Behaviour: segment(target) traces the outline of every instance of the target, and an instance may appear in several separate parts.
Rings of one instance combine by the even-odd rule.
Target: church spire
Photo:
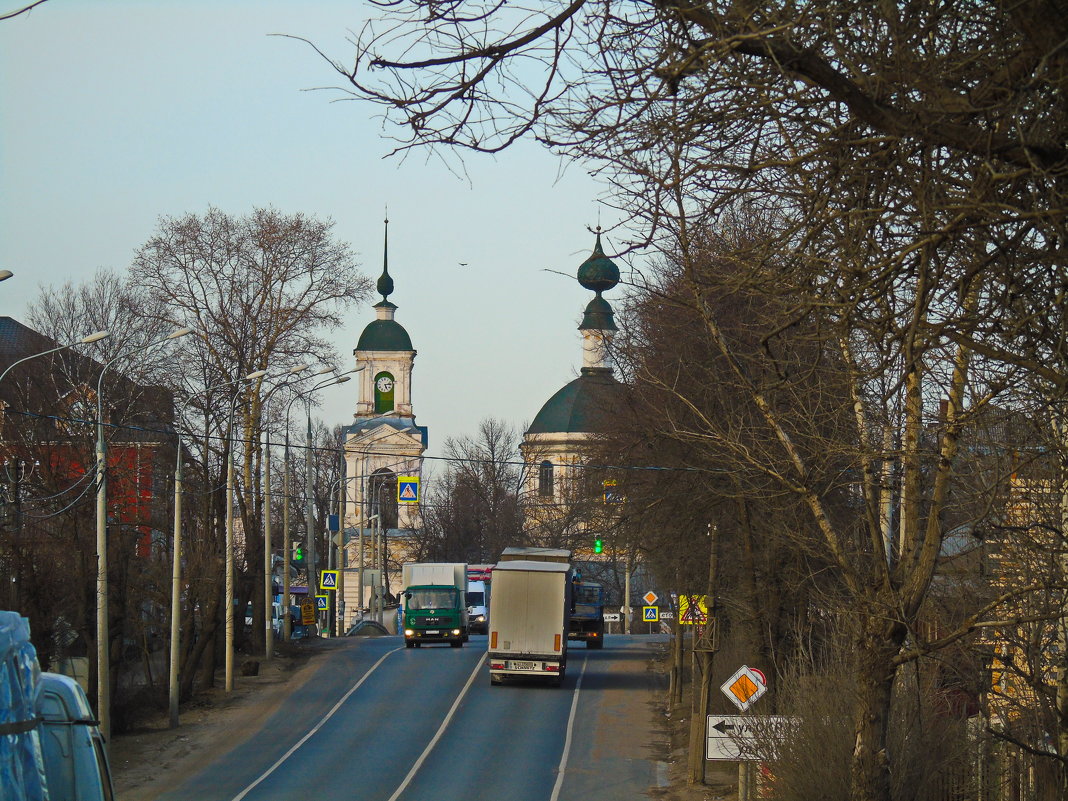
[[[388,297],[394,290],[394,282],[388,272],[388,227],[389,221],[387,216],[384,223],[383,273],[379,278],[376,286],[377,290],[382,296],[382,304],[389,303]]]
[[[583,337],[583,369],[609,369],[608,352],[613,335],[617,330],[611,305],[602,297],[602,293],[615,287],[621,278],[618,268],[604,253],[601,242],[601,229],[598,225],[594,249],[589,258],[579,267],[577,277],[581,286],[597,293],[587,306],[579,328]]]

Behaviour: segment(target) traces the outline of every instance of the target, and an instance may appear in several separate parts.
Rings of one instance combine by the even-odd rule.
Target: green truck
[[[403,632],[407,648],[419,647],[422,643],[447,642],[453,647],[461,647],[468,639],[468,609],[466,600],[467,582],[467,565],[460,563],[408,563],[402,569]]]

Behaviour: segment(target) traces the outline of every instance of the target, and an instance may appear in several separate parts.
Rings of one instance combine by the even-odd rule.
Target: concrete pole
[[[272,534],[271,515],[272,500],[270,467],[271,463],[271,452],[270,431],[265,429],[264,472],[264,572],[265,632],[265,661],[271,661],[273,649],[273,631],[272,554]]]
[[[291,545],[289,512],[290,492],[290,469],[288,432],[287,430],[284,451],[283,498],[283,595],[282,599],[283,639],[287,642],[291,640],[292,630],[292,622],[290,618],[290,608],[291,604],[290,591]]]
[[[625,634],[631,634],[632,608],[630,603],[631,593],[631,576],[632,568],[631,553],[628,547],[625,563],[625,583],[623,608],[625,609],[623,627]]]
[[[100,411],[98,411],[96,456],[97,462],[96,535],[97,563],[97,613],[96,617],[97,639],[97,709],[100,722],[100,728],[105,744],[111,744],[109,627],[108,604],[108,562],[106,516],[107,477],[106,472],[106,448]]]
[[[226,492],[225,559],[225,692],[232,692],[234,684],[234,518],[233,514],[234,494],[234,473],[233,442],[231,438],[228,448]]]
[[[172,566],[171,618],[170,637],[169,680],[169,714],[170,728],[176,728],[179,724],[179,668],[181,575],[182,530],[183,477],[182,440],[179,434],[174,481],[173,561]]]
[[[364,460],[361,460],[361,474],[359,478],[360,494],[359,514],[362,518],[359,522],[358,539],[358,574],[357,578],[358,588],[358,610],[360,618],[363,619],[363,608],[365,588],[364,583],[365,558],[364,511],[366,496],[366,474]]]
[[[338,636],[344,636],[346,630],[344,593],[345,589],[345,544],[347,497],[347,480],[345,474],[346,463],[342,458],[341,467],[341,478],[339,482],[338,497],[338,521],[339,521],[336,547],[335,566],[338,571],[338,579],[335,594],[335,625]]]
[[[316,563],[316,535],[314,523],[314,499],[312,493],[312,482],[311,477],[313,465],[312,454],[312,433],[310,413],[310,400],[307,400],[306,407],[307,414],[306,441],[306,463],[305,486],[306,514],[306,530],[308,541],[308,590],[310,599],[317,603],[315,597],[318,590],[318,573]],[[317,612],[316,616],[317,622],[319,617]]]

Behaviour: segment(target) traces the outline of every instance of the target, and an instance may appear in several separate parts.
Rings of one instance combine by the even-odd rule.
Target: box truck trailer
[[[571,568],[569,564],[541,561],[512,560],[498,563],[493,572],[493,613],[490,621],[488,650],[491,684],[497,685],[509,677],[535,677],[547,679],[552,685],[559,686],[566,670],[568,629],[570,612]]]

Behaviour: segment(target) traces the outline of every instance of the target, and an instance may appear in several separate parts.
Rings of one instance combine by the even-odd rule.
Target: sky
[[[315,0],[49,0],[31,12],[0,23],[0,267],[15,274],[0,285],[0,313],[25,322],[27,306],[50,286],[87,280],[100,268],[126,269],[136,249],[155,232],[160,217],[204,212],[211,206],[239,216],[261,206],[333,219],[335,237],[352,245],[364,272],[374,280],[381,272],[384,215],[389,213],[389,269],[396,286],[390,298],[416,349],[412,397],[418,424],[429,426],[429,456],[440,456],[446,437],[475,436],[480,421],[493,416],[521,430],[554,392],[578,374],[582,351],[577,326],[592,295],[574,280],[577,268],[593,249],[592,226],[613,224],[612,211],[600,202],[605,189],[579,165],[565,163],[531,142],[496,156],[469,155],[448,165],[424,152],[392,159],[379,108],[314,88],[339,86],[339,75],[306,44],[271,34],[302,36],[344,64],[355,52],[348,40],[373,10],[368,3]],[[330,334],[346,370],[354,366],[352,351],[380,296],[352,309],[345,327]],[[356,402],[351,382],[320,391],[320,415],[327,424],[350,423]],[[0,15],[24,7],[30,0],[0,0]]]

